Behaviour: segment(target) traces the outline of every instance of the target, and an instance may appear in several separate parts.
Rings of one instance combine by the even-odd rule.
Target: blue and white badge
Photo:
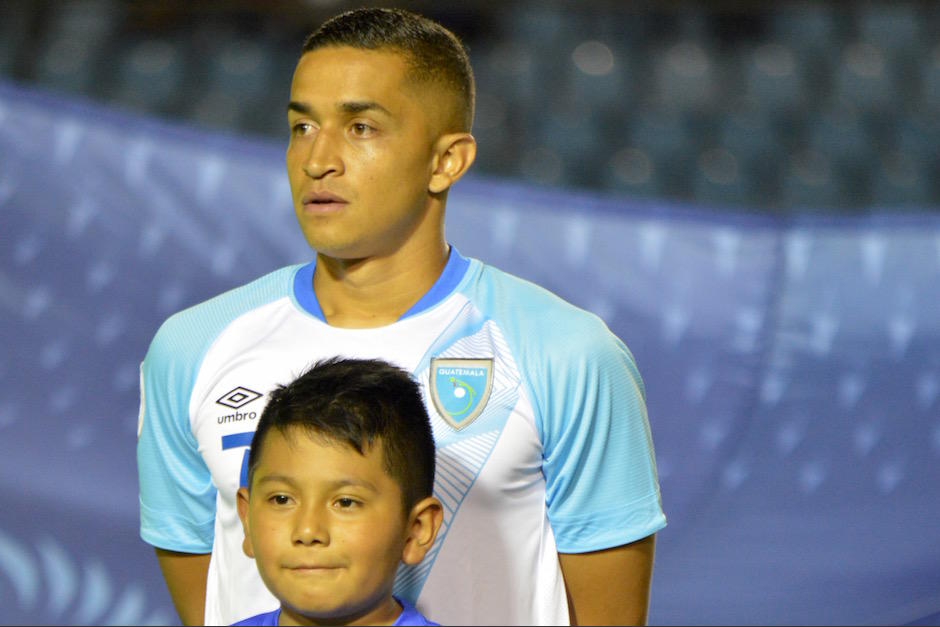
[[[432,358],[430,369],[430,391],[433,402],[438,412],[454,429],[461,430],[471,423],[483,412],[491,392],[493,380],[493,359]]]

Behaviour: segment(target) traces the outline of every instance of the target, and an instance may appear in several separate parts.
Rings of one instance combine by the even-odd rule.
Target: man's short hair
[[[464,128],[450,130],[470,131],[472,127],[475,95],[474,77],[465,46],[452,32],[436,22],[410,11],[388,8],[364,8],[344,12],[326,21],[307,38],[303,46],[304,53],[328,46],[348,46],[361,49],[376,50],[384,48],[396,50],[406,56],[414,79],[440,83],[452,90],[457,97],[457,120]]]
[[[332,358],[318,362],[290,383],[279,386],[271,393],[269,401],[260,418],[249,452],[248,473],[249,488],[261,456],[266,436],[273,428],[286,435],[289,428],[297,427],[304,430],[312,437],[347,444],[361,454],[377,442],[381,444],[386,472],[401,486],[405,513],[421,499],[432,495],[435,469],[435,445],[429,418],[418,384],[407,372],[384,361]]]

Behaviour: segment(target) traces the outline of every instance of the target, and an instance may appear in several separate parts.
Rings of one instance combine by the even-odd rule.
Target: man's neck
[[[387,257],[374,257],[356,260],[345,260],[319,255],[313,281],[315,294],[326,321],[333,326],[348,328],[373,328],[387,325],[396,321],[428,292],[441,275],[448,259],[449,247],[445,242],[439,242],[416,250],[402,251]]]

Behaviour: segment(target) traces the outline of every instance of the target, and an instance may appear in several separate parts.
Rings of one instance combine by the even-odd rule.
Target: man
[[[327,22],[308,39],[294,73],[288,110],[290,133],[286,162],[297,219],[317,259],[310,264],[285,268],[171,317],[159,330],[142,365],[141,432],[138,445],[143,539],[154,546],[174,602],[184,622],[231,623],[278,607],[241,551],[242,533],[236,510],[236,492],[246,479],[245,453],[266,395],[318,359],[338,355],[361,359],[384,359],[410,371],[422,384],[439,451],[435,493],[444,505],[444,522],[435,545],[419,567],[401,569],[394,593],[443,624],[632,624],[646,621],[655,532],[665,526],[640,376],[628,350],[599,319],[531,284],[463,256],[445,241],[444,214],[448,191],[474,161],[472,72],[461,42],[440,25],[402,10],[368,9],[345,13]]]

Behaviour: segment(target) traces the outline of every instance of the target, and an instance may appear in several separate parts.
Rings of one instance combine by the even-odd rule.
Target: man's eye
[[[290,499],[287,495],[273,495],[270,500],[277,505],[287,505],[290,501]]]
[[[312,129],[312,125],[308,123],[303,122],[292,125],[292,132],[296,135],[304,135],[309,133]]]
[[[370,126],[363,123],[354,123],[351,128],[354,135],[359,136],[366,136],[372,133],[375,130]]]
[[[353,508],[358,502],[353,499],[343,497],[345,498],[339,498],[336,502],[337,506],[343,509]]]

